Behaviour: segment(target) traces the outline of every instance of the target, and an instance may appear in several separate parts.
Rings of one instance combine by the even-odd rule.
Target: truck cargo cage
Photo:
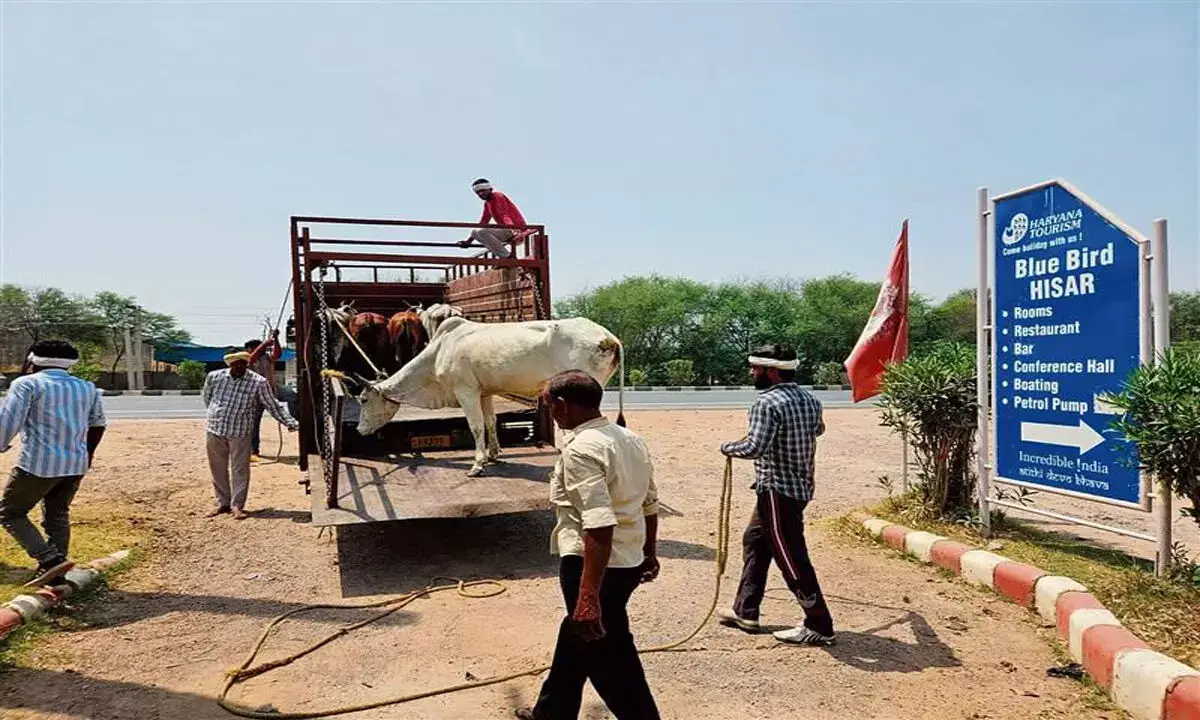
[[[413,307],[443,303],[458,307],[467,319],[480,322],[515,322],[550,318],[549,245],[543,225],[511,226],[447,222],[297,216],[290,218],[294,328],[298,367],[300,469],[322,476],[325,492],[313,495],[313,522],[322,525],[424,517],[452,517],[509,512],[547,507],[547,469],[555,457],[553,425],[547,409],[515,398],[495,398],[497,434],[505,461],[480,478],[464,477],[473,459],[474,439],[461,409],[427,410],[404,405],[391,423],[369,438],[357,433],[358,402],[343,381],[322,373],[334,360],[326,354],[340,328],[320,320],[320,310],[350,303],[357,312],[374,312],[386,317]],[[512,229],[512,256],[504,259],[476,245],[463,249],[459,244],[474,228]]]

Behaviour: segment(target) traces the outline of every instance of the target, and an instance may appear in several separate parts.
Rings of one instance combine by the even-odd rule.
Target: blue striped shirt
[[[47,478],[83,476],[88,468],[87,438],[88,428],[106,425],[100,392],[92,383],[75,377],[63,370],[49,369],[14,380],[5,401],[0,407],[0,451],[6,451],[20,431],[23,436],[21,453],[16,466],[35,476]]]

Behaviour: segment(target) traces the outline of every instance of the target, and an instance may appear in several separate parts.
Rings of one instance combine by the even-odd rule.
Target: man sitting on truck
[[[484,208],[479,224],[487,224],[493,220],[500,225],[525,226],[526,222],[520,211],[507,195],[493,188],[492,184],[485,177],[474,181],[472,188],[478,197],[484,201]],[[472,241],[484,246],[499,258],[509,258],[513,256],[512,248],[509,243],[516,237],[517,231],[499,228],[479,228],[472,231],[469,238],[459,242],[460,247],[469,247]]]

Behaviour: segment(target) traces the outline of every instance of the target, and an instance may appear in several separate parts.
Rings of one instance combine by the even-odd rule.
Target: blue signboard
[[[1140,362],[1139,305],[1139,246],[1135,238],[1105,218],[1098,209],[1056,182],[995,200],[994,211],[994,401],[996,433],[996,471],[999,478],[1128,503],[1140,503],[1140,479],[1134,447],[1111,427],[1115,410],[1102,401],[1103,393],[1118,389]]]

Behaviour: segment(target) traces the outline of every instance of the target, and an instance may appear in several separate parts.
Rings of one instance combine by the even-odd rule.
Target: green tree
[[[558,302],[555,314],[560,317],[586,317],[606,327],[620,338],[625,348],[627,366],[657,367],[679,356],[686,337],[700,320],[708,288],[702,283],[686,279],[652,276],[627,278]]]
[[[121,295],[111,291],[100,291],[88,303],[97,317],[101,318],[106,335],[107,344],[112,354],[112,361],[109,371],[115,381],[118,366],[126,353],[125,338],[126,329],[140,328],[142,336],[160,350],[172,344],[190,341],[191,334],[182,328],[173,316],[144,310],[139,306],[135,297]]]
[[[848,356],[859,338],[879,294],[880,284],[861,281],[849,275],[836,275],[830,277],[807,281],[801,286],[798,311],[794,321],[794,340],[787,340],[796,346],[801,358],[802,377],[811,377],[817,365],[823,362],[843,362]]]
[[[0,287],[0,330],[6,335],[15,334],[31,344],[44,339],[64,339],[75,343],[88,342],[96,343],[104,341],[104,333],[101,321],[91,309],[85,299],[68,294],[56,288],[28,288],[7,284]]]
[[[769,342],[796,343],[794,320],[800,311],[798,283],[786,279],[745,283],[724,283],[713,287],[706,296],[699,321],[685,340],[681,355],[693,358],[696,375],[707,382],[742,382],[747,374],[746,356],[753,347]]]
[[[1181,342],[1200,343],[1200,292],[1175,292],[1170,294],[1169,300],[1171,337],[1172,343]]]

